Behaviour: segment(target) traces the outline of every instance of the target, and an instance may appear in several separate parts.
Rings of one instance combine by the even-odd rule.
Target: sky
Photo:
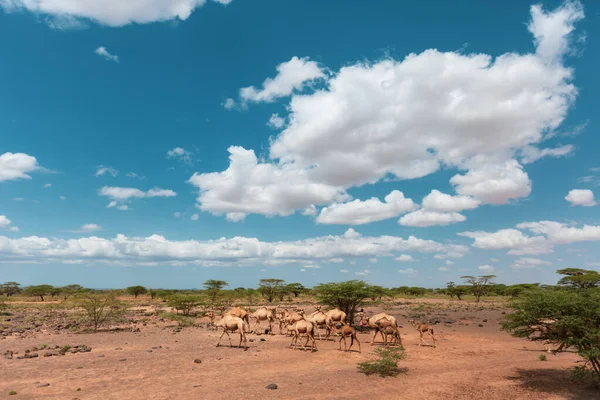
[[[568,267],[600,269],[600,142],[597,130],[600,6],[597,1],[412,2],[304,1],[183,0],[0,0],[0,282],[64,285],[76,283],[95,288],[116,288],[139,284],[156,288],[199,288],[206,279],[224,279],[233,287],[255,287],[261,278],[278,278],[311,286],[324,282],[358,279],[388,287],[409,286],[440,287],[465,275],[496,275],[498,283],[557,282],[557,269]]]

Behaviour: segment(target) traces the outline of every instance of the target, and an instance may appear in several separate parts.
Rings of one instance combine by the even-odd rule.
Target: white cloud
[[[317,214],[317,210],[315,206],[314,205],[310,205],[310,206],[306,208],[302,211],[302,215],[309,216],[314,216]]]
[[[0,182],[5,181],[21,179],[31,179],[30,173],[44,169],[38,165],[38,163],[35,157],[29,155],[24,153],[15,153],[7,152],[0,155]]]
[[[370,258],[369,261],[371,264],[376,264],[378,261],[379,260],[375,257],[372,258]]]
[[[180,147],[177,147],[167,152],[167,158],[173,158],[178,159],[183,162],[187,164],[192,164],[192,153]]]
[[[542,254],[552,252],[552,245],[545,237],[541,236],[530,237],[525,235],[520,231],[515,229],[503,229],[493,233],[480,231],[472,232],[466,232],[458,233],[458,235],[468,237],[474,240],[473,247],[489,250],[504,249],[510,249],[509,254],[519,255],[532,254]]]
[[[580,228],[575,227],[552,221],[541,221],[539,222],[529,222],[516,225],[520,229],[527,229],[534,233],[546,235],[549,241],[556,244],[567,244],[588,241],[600,241],[600,226],[584,225]]]
[[[371,271],[366,269],[362,271],[359,271],[355,272],[355,275],[358,276],[365,276],[369,274],[370,272]]]
[[[437,269],[440,271],[445,272],[449,271],[449,268],[447,267],[441,267]]]
[[[516,269],[524,269],[535,268],[542,265],[551,265],[551,263],[550,262],[535,258],[520,258],[515,261],[511,266],[511,268]]]
[[[107,206],[107,208],[111,208],[115,207],[120,210],[127,210],[130,208],[124,203],[133,198],[171,197],[176,196],[176,192],[169,189],[154,188],[149,190],[146,192],[136,188],[118,187],[103,186],[98,193],[99,195],[109,197],[111,200]]]
[[[417,271],[411,268],[406,268],[408,269],[399,269],[398,272],[402,274],[411,275],[413,275],[417,273]]]
[[[113,176],[113,177],[117,176],[119,172],[116,169],[112,168],[114,167],[101,165],[97,167],[96,171],[95,176],[99,177],[107,174]]]
[[[119,61],[119,57],[110,53],[105,47],[102,46],[97,48],[94,52],[98,55],[102,57],[106,60],[108,61],[112,61],[118,63]]]
[[[320,78],[325,78],[324,72],[315,61],[309,61],[308,57],[300,58],[294,56],[289,61],[281,63],[276,67],[277,75],[273,78],[268,78],[263,82],[262,89],[258,90],[253,86],[247,87],[240,89],[240,97],[243,102],[271,102],[279,98],[289,96],[294,90],[301,91],[305,86],[305,84]]]
[[[66,197],[64,196],[59,196],[59,199],[62,200],[66,200]]]
[[[454,262],[450,260],[446,260],[445,264],[448,265],[452,265],[456,264]]]
[[[538,149],[538,148],[529,146],[522,149],[521,154],[521,162],[524,164],[529,164],[534,162],[542,158],[547,156],[556,157],[560,157],[565,156],[572,153],[576,148],[572,145],[566,145],[555,148]]]
[[[53,185],[49,183],[45,183],[47,184],[43,184],[42,187],[43,188],[49,188]]]
[[[268,126],[275,129],[281,129],[285,124],[285,119],[279,116],[279,115],[275,113],[276,114],[272,114],[267,124],[267,126]]]
[[[222,104],[225,109],[229,110],[233,109],[236,105],[235,100],[231,98],[227,98],[223,104]]]
[[[479,270],[484,272],[488,272],[490,273],[495,271],[495,268],[491,266],[487,265],[483,265],[483,266],[478,267]]]
[[[350,271],[346,269],[341,269],[340,272],[343,273],[349,273]]]
[[[536,53],[508,53],[495,57],[484,54],[443,53],[433,49],[409,55],[400,61],[388,58],[375,62],[361,62],[347,65],[325,77],[322,82],[301,94],[293,93],[294,87],[304,88],[303,82],[322,73],[320,66],[314,64],[311,74],[292,73],[284,81],[282,68],[275,79],[265,81],[264,89],[249,88],[241,98],[256,101],[270,101],[289,94],[287,125],[270,143],[269,158],[259,163],[251,149],[245,166],[253,180],[239,183],[237,187],[215,182],[227,180],[232,168],[220,173],[197,175],[212,177],[210,186],[201,182],[200,208],[215,213],[241,212],[268,215],[289,215],[296,209],[304,209],[312,204],[326,206],[347,189],[385,179],[417,179],[433,173],[443,168],[460,170],[451,180],[458,195],[470,196],[482,203],[500,204],[528,196],[531,191],[531,181],[517,158],[531,153],[560,127],[578,93],[572,82],[574,70],[562,64],[563,48],[568,50],[574,22],[583,16],[577,7],[562,7],[552,12],[539,12],[532,9],[532,20],[529,27],[535,38]],[[290,187],[307,187],[292,201],[289,197]],[[268,191],[262,197],[254,193],[260,186]],[[540,155],[557,155],[556,151],[540,150]],[[314,195],[314,185],[320,185],[322,196]],[[283,192],[282,200],[273,200],[273,193]],[[461,217],[443,217],[454,222]],[[547,25],[552,26],[552,34],[548,33]],[[303,65],[300,58],[295,64]]]
[[[127,237],[120,234],[113,238],[107,239],[95,236],[72,239],[49,238],[32,236],[15,239],[0,236],[0,259],[7,262],[57,262],[79,260],[94,261],[104,263],[119,263],[127,265],[156,265],[161,264],[178,265],[191,264],[203,266],[241,266],[299,264],[304,268],[315,267],[322,262],[336,258],[347,258],[353,261],[367,258],[397,256],[405,252],[421,253],[440,252],[467,252],[465,247],[420,239],[412,236],[407,239],[395,236],[362,236],[354,230],[339,236],[326,236],[307,238],[302,240],[263,242],[256,238],[246,237],[221,238],[214,240],[189,240],[171,241],[160,235],[155,234],[148,237]],[[369,270],[358,271],[364,275],[369,274]]]
[[[270,216],[280,215],[284,216],[293,214],[296,209],[303,209],[312,205],[328,204],[334,201],[344,201],[349,197],[342,188],[327,185],[313,182],[308,178],[309,171],[297,169],[294,165],[263,163],[258,160],[254,151],[232,145],[228,150],[230,154],[230,164],[228,169],[222,172],[195,174],[188,181],[200,190],[197,200],[199,209],[218,215],[223,213],[228,214],[234,213],[241,214],[255,213]]]
[[[89,223],[91,224],[85,224],[83,225],[78,229],[70,231],[70,232],[79,233],[90,233],[99,231],[103,230],[101,226],[97,224]]]
[[[449,195],[433,189],[427,196],[423,198],[422,207],[429,211],[440,212],[459,212],[465,210],[475,209],[479,206],[480,202],[468,196],[454,195],[456,196]]]
[[[125,174],[126,177],[135,178],[141,177],[136,173],[134,172],[129,172]]]
[[[176,212],[173,214],[175,218],[180,218],[182,215],[182,213],[180,212]]]
[[[190,218],[191,220],[196,221],[199,219],[199,215],[197,213],[193,214]]]
[[[527,197],[531,191],[531,182],[527,174],[519,163],[514,159],[499,163],[483,163],[479,160],[473,163],[473,168],[468,171],[465,175],[456,175],[451,178],[450,182],[454,185],[458,194],[473,196],[485,203],[496,204],[502,204],[506,203],[512,199],[517,199],[523,197]]]
[[[452,223],[463,222],[467,219],[465,216],[456,212],[450,213],[442,213],[424,210],[423,208],[414,212],[405,215],[399,219],[398,223],[405,226],[420,227],[425,227],[437,225],[447,225]]]
[[[499,262],[500,260],[496,258],[493,258],[489,260],[492,262]]]
[[[577,205],[589,207],[590,206],[594,206],[597,204],[594,200],[594,194],[591,190],[583,189],[575,189],[568,192],[570,193],[564,198],[573,205]]]
[[[322,209],[316,221],[322,224],[337,224],[360,225],[396,217],[407,212],[415,209],[416,205],[411,199],[405,198],[403,193],[395,189],[385,197],[385,203],[381,202],[378,198],[374,197],[364,201],[358,199],[345,203],[335,203]]]
[[[99,24],[117,27],[135,23],[140,24],[173,20],[186,20],[195,9],[204,5],[207,0],[145,0],[131,1],[109,0],[1,0],[0,7],[9,12],[15,10],[26,10],[47,17],[47,21],[50,26],[56,28],[66,28],[81,27],[87,19]],[[213,0],[226,6],[233,0]]]
[[[12,221],[5,216],[4,215],[0,215],[0,230],[7,230],[13,232],[18,232],[20,229],[16,226],[12,225]]]
[[[413,262],[415,261],[413,257],[411,255],[401,254],[400,256],[395,258],[395,260],[402,262]]]

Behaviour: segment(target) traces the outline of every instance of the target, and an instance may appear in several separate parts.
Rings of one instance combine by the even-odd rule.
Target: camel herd
[[[344,342],[344,351],[350,351],[355,341],[358,346],[358,352],[361,353],[361,344],[358,339],[356,329],[352,326],[355,321],[349,321],[345,312],[337,308],[324,312],[318,305],[313,313],[306,315],[303,309],[292,310],[262,307],[252,312],[246,307],[235,307],[223,313],[218,321],[213,322],[214,326],[223,330],[216,347],[218,347],[223,336],[226,334],[232,347],[230,332],[239,334],[239,348],[244,342],[244,348],[247,348],[246,333],[255,332],[273,333],[273,325],[277,320],[279,325],[279,333],[292,336],[291,348],[296,348],[301,343],[301,338],[306,338],[301,349],[306,350],[309,343],[311,351],[316,351],[317,347],[315,337],[322,339],[321,329],[325,330],[325,340],[333,334],[339,337],[339,345],[337,349],[341,350],[341,343]],[[374,346],[377,335],[381,335],[384,347],[393,344],[402,345],[400,326],[396,318],[384,312],[379,313],[368,318],[367,319],[362,311],[359,315],[359,324],[361,328],[366,327],[375,330],[370,344]],[[419,346],[423,343],[428,345],[423,336],[427,334],[432,338],[434,348],[436,343],[433,327],[428,324],[409,320],[409,322],[420,334]],[[214,321],[216,314],[211,312],[207,315]],[[264,330],[260,324],[264,322],[268,323],[268,328]],[[250,318],[254,319],[253,327],[250,331]],[[347,346],[347,340],[351,342]]]

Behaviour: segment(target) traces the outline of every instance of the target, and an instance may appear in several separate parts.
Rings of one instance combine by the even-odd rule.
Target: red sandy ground
[[[433,400],[472,399],[600,399],[600,393],[589,384],[578,384],[572,381],[569,369],[579,358],[571,353],[548,354],[545,362],[537,360],[540,354],[544,354],[542,345],[513,337],[499,329],[500,310],[472,311],[445,311],[447,315],[441,319],[470,320],[468,326],[457,323],[447,327],[442,323],[435,325],[438,341],[437,348],[418,346],[418,334],[406,321],[404,314],[398,310],[390,313],[400,316],[407,359],[398,365],[408,370],[394,378],[366,376],[357,372],[356,364],[371,357],[370,334],[360,334],[363,353],[337,351],[337,341],[317,341],[318,351],[313,353],[287,348],[291,339],[282,335],[268,336],[248,335],[250,349],[229,348],[226,335],[222,342],[226,347],[215,348],[219,333],[203,327],[186,328],[175,334],[159,325],[148,324],[139,332],[81,334],[61,333],[57,335],[41,334],[34,338],[21,339],[10,337],[0,342],[0,356],[9,349],[23,354],[25,349],[45,343],[50,345],[83,344],[93,347],[91,352],[48,357],[29,359],[0,359],[0,399],[190,399],[421,399]],[[268,390],[264,387],[272,382],[278,385],[278,390]],[[14,397],[7,394],[12,390],[18,392]],[[237,344],[237,337],[232,334],[232,341]],[[202,359],[200,364],[193,363],[196,358]],[[478,327],[484,318],[489,321]],[[48,382],[48,387],[37,387]]]

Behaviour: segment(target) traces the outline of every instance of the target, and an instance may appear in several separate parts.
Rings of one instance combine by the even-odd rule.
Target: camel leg
[[[310,334],[310,336],[312,340],[312,350],[315,351],[317,350],[316,343],[314,336],[314,333]]]
[[[354,343],[354,336],[356,335],[352,334],[350,337],[350,345],[348,349],[348,351],[350,351]]]
[[[292,338],[292,340],[290,346],[292,348],[294,348],[294,344],[296,337],[296,336],[295,334]]]
[[[374,345],[375,343],[375,338],[377,334],[378,332],[379,334],[379,330],[375,330],[375,331],[372,338],[371,343],[371,345]],[[383,338],[383,334],[382,332],[382,336]]]
[[[338,350],[341,351],[341,347],[342,337],[340,337],[339,340],[339,345]]]
[[[303,346],[303,350],[306,350],[306,346],[311,338],[311,335],[309,334],[307,334],[306,341]],[[314,336],[313,339],[314,341]]]
[[[220,343],[221,340],[226,331],[224,329],[223,332],[220,336],[217,344],[216,347],[219,347]]]
[[[433,343],[433,346],[435,349],[436,345],[436,341],[435,336],[433,332],[430,332],[430,335],[432,339]]]
[[[232,345],[231,338],[228,332],[226,331],[225,331],[229,340],[230,344],[230,348],[234,347]]]
[[[359,353],[362,353],[361,346],[361,344],[359,340],[358,339],[357,335],[355,335],[354,338],[356,341],[358,345],[359,349]]]

